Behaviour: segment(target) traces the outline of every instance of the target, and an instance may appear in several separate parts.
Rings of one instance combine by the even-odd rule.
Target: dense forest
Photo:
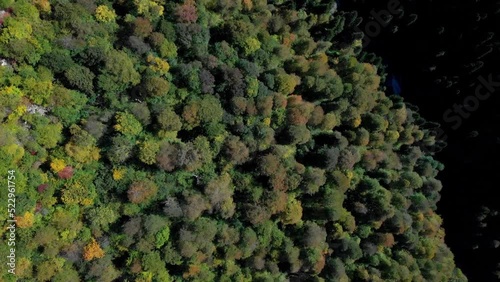
[[[118,1],[70,0],[1,0],[0,5],[0,167],[2,180],[0,220],[15,220],[15,275],[11,274],[7,263],[0,264],[3,281],[216,281],[466,281],[444,241],[442,220],[436,211],[442,185],[437,176],[444,167],[433,155],[446,145],[435,136],[437,123],[426,121],[413,106],[397,95],[386,95],[382,86],[387,76],[377,56],[363,56],[358,13],[338,11],[335,1],[200,0],[173,1],[151,0]],[[2,229],[1,257],[9,255],[10,229]],[[7,198],[15,198],[15,215],[7,210]]]

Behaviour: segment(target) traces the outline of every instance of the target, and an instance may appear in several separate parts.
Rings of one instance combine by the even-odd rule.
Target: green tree
[[[288,130],[288,134],[289,142],[292,144],[303,144],[308,142],[311,138],[311,133],[304,124],[300,126],[291,126]]]
[[[304,179],[303,183],[305,190],[306,193],[310,194],[314,194],[319,191],[320,187],[324,185],[326,182],[326,177],[325,172],[323,169],[312,167],[307,167],[305,172],[304,175]]]
[[[141,123],[131,114],[127,112],[120,112],[115,115],[116,120],[116,124],[114,125],[114,129],[121,133],[130,138],[132,138],[136,136],[140,133],[141,133],[143,129]]]
[[[168,226],[166,226],[161,230],[156,233],[155,238],[155,244],[156,248],[160,248],[162,246],[169,240],[170,236],[170,230]]]
[[[153,139],[149,138],[139,144],[139,158],[143,163],[148,164],[150,165],[155,163],[156,161],[156,156],[160,148],[159,142]]]
[[[186,123],[189,128],[195,127],[201,124],[206,124],[215,123],[219,122],[222,118],[223,114],[223,110],[219,100],[213,96],[208,95],[204,95],[202,99],[198,100],[194,100],[188,103],[184,108],[182,115]]]
[[[146,126],[150,124],[151,120],[151,114],[149,109],[146,103],[133,103],[131,106],[130,110],[132,114],[136,117],[138,121],[140,121],[143,126]]]
[[[56,147],[58,143],[62,140],[62,132],[63,126],[59,123],[50,123],[48,119],[44,118],[38,118],[34,123],[34,131],[33,133],[35,138],[39,144],[48,149]]]
[[[101,206],[93,208],[87,213],[87,218],[92,225],[105,231],[109,231],[109,225],[115,222],[119,218],[118,209],[118,203],[112,203],[105,206]]]
[[[301,202],[296,199],[292,197],[289,197],[287,203],[286,208],[283,214],[282,219],[283,223],[286,224],[296,224],[300,222],[303,214],[303,209],[301,205]]]
[[[88,103],[88,98],[84,94],[77,91],[70,90],[61,86],[55,85],[49,104],[52,108],[52,112],[55,116],[59,118],[62,124],[67,127],[73,124],[77,123],[85,112],[84,107]]]
[[[87,68],[79,65],[74,65],[67,69],[64,74],[70,85],[86,93],[93,93],[93,80],[95,76],[94,73]]]
[[[65,261],[61,258],[57,259],[53,258],[55,259],[46,260],[41,263],[37,267],[37,273],[36,277],[38,281],[50,281],[56,274],[62,270],[64,262]]]
[[[153,77],[148,77],[144,79],[142,91],[145,95],[154,97],[156,96],[160,96],[164,95],[168,93],[170,89],[170,83],[162,77],[152,76]]]
[[[161,129],[168,131],[179,131],[182,127],[182,122],[180,118],[172,109],[168,108],[167,108],[160,112],[158,116],[158,122],[160,126]]]
[[[295,88],[299,83],[300,85],[300,79],[297,75],[282,73],[280,73],[276,75],[277,88],[275,90],[285,95],[292,94],[295,89]]]
[[[137,85],[140,81],[140,74],[135,69],[133,60],[124,51],[112,50],[107,54],[103,71],[98,77],[98,84],[101,89],[107,92],[116,93],[122,92],[129,87]]]
[[[132,150],[134,147],[134,143],[128,138],[122,135],[118,135],[120,136],[116,136],[111,139],[111,146],[107,152],[107,156],[110,161],[116,163],[122,163],[132,156]]]

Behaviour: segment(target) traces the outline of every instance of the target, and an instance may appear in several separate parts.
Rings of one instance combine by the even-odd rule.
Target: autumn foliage
[[[127,195],[130,202],[135,203],[141,203],[151,199],[156,193],[157,193],[158,189],[157,185],[155,183],[148,180],[143,180],[145,181],[137,181],[131,184],[127,192]]]
[[[188,23],[195,23],[198,17],[196,8],[195,3],[195,1],[191,0],[185,0],[183,4],[178,6],[176,9],[176,14],[178,18],[179,22]]]
[[[103,257],[105,253],[104,252],[101,248],[97,242],[93,237],[91,241],[91,242],[84,247],[83,258],[87,261],[89,261],[97,258],[101,258]]]
[[[341,11],[334,1],[189,0],[79,1],[0,1],[0,168],[16,185],[16,247],[19,257],[16,276],[20,281],[426,281],[466,281],[444,241],[443,221],[435,211],[443,188],[438,175],[443,168],[432,152],[444,146],[431,128],[435,127],[400,96],[384,94],[385,68],[362,49],[362,35],[356,27],[362,22],[355,12]],[[14,277],[3,270],[0,281],[11,281]],[[7,205],[0,206],[0,218],[8,216]]]
[[[59,178],[64,179],[68,179],[72,177],[73,175],[73,168],[70,166],[66,166],[66,167],[58,172],[58,174]]]

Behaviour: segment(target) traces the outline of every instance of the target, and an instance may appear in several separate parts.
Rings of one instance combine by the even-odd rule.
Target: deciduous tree
[[[127,196],[130,202],[137,204],[146,202],[150,200],[157,194],[158,190],[157,185],[153,182],[149,180],[142,180],[140,181],[136,181],[131,184],[127,192]]]
[[[104,256],[104,252],[101,248],[97,242],[93,237],[90,243],[89,243],[85,246],[83,256],[86,261],[88,261],[92,260],[96,258],[101,258]]]
[[[249,156],[249,151],[246,145],[242,141],[241,142],[239,137],[233,136],[229,136],[231,137],[226,138],[225,145],[225,155],[228,159],[236,164],[241,164],[248,160]]]

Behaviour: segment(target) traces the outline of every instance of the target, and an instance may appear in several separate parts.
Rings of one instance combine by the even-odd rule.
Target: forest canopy
[[[437,140],[433,129],[437,126],[420,116],[417,109],[398,96],[386,95],[382,86],[386,74],[375,56],[361,56],[363,34],[355,31],[361,20],[356,13],[337,11],[335,1],[198,0],[172,1],[156,0],[112,1],[96,0],[0,0],[0,169],[3,179],[14,170],[16,190],[16,275],[9,274],[7,264],[0,264],[2,281],[251,281],[466,281],[444,241],[443,223],[436,211],[442,186],[436,175],[444,166],[433,155],[446,144]],[[5,223],[9,218],[6,204],[0,206],[0,220]],[[0,234],[6,243],[10,231],[2,229]],[[2,243],[0,252],[6,255],[11,247]],[[8,189],[1,189],[2,200],[7,198]]]

